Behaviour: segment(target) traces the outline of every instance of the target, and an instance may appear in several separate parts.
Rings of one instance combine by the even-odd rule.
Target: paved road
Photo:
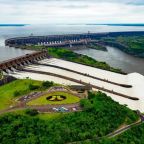
[[[142,123],[140,119],[138,121],[132,124],[128,125],[113,132],[107,135],[107,137],[111,138],[116,136],[128,130],[134,126],[138,125]]]
[[[71,109],[75,107],[77,111],[81,110],[81,108],[79,104],[80,103],[64,104],[58,104],[54,105],[56,104],[49,105],[51,104],[45,105],[37,105],[29,106],[26,104],[30,101],[40,97],[46,94],[52,93],[50,92],[52,91],[48,91],[44,92],[34,92],[30,94],[20,97],[17,101],[19,102],[18,104],[10,108],[3,110],[0,111],[0,114],[7,113],[5,112],[10,112],[18,110],[28,109],[26,108],[36,109],[40,112],[56,112],[52,110],[53,107],[57,108],[61,107],[65,107],[66,108],[70,110],[68,111],[74,111]],[[81,98],[80,95],[73,93],[72,92],[67,90],[68,91],[64,91],[66,92],[74,95]],[[65,92],[63,91],[57,91],[60,92]]]

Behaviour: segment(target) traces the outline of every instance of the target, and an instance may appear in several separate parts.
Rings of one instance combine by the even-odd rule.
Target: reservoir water
[[[87,33],[88,31],[93,32],[108,32],[127,31],[144,31],[144,27],[142,26],[117,26],[97,25],[25,25],[27,26],[19,27],[0,27],[0,62],[8,59],[23,55],[27,53],[29,53],[32,51],[18,49],[14,48],[5,47],[4,43],[5,39],[14,37],[23,36],[30,36],[31,34],[36,35],[48,35],[61,34],[80,33]],[[108,48],[108,52],[99,51],[90,49],[75,51],[78,53],[85,54],[94,58],[101,61],[104,61],[108,63],[112,66],[120,68],[127,72],[131,73],[132,72],[138,72],[144,75],[144,59],[131,56],[115,48],[110,47],[106,47]]]

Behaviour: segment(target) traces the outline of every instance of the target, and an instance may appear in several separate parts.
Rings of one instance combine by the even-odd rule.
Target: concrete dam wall
[[[144,30],[142,33],[142,31],[140,32],[118,32],[100,33],[95,33],[77,34],[73,34],[57,35],[39,36],[20,37],[12,38],[6,40],[5,43],[6,46],[11,46],[28,45],[39,45],[56,46],[62,46],[68,44],[77,44],[84,43],[88,41],[94,40],[104,37],[111,36],[109,37],[121,36],[125,36],[140,35],[144,35]],[[85,41],[86,39],[87,41]]]

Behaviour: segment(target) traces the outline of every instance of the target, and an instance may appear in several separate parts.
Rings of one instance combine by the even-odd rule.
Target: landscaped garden
[[[82,144],[104,144],[108,143],[121,144],[120,142],[124,143],[137,144],[142,144],[144,138],[143,131],[143,125],[140,126],[136,126],[122,134],[116,137],[111,139],[106,138],[101,138],[114,131],[124,125],[127,125],[136,122],[139,118],[136,113],[125,106],[121,105],[113,100],[105,94],[100,92],[88,92],[88,99],[81,99],[73,94],[66,91],[53,91],[53,89],[49,89],[49,93],[42,96],[27,103],[31,106],[35,105],[60,104],[68,104],[80,102],[81,111],[66,113],[50,113],[44,114],[40,113],[35,109],[26,109],[20,110],[16,109],[16,111],[9,113],[0,115],[0,122],[1,126],[0,133],[0,144],[15,144],[19,143],[34,144],[41,144],[49,142],[49,144],[53,144],[57,143],[61,144],[74,142]],[[16,104],[15,99],[28,94],[32,92],[38,91],[42,91],[46,92],[46,90],[55,84],[47,81],[43,82],[28,79],[24,80],[16,80],[10,83],[0,87],[0,103],[1,101],[0,110],[6,109],[11,105]],[[99,138],[99,140],[95,140]],[[138,132],[141,131],[141,133]]]
[[[18,102],[14,101],[21,96],[26,95],[32,92],[37,91],[44,91],[51,86],[54,85],[52,82],[47,82],[47,81],[45,82],[37,81],[29,79],[24,79],[26,80],[16,80],[7,84],[6,84],[2,86],[0,86],[0,110],[2,110],[14,105]]]
[[[41,105],[56,104],[69,104],[76,103],[80,101],[80,98],[72,94],[65,92],[61,92],[55,91],[57,92],[51,92],[42,96],[27,103],[27,105]]]

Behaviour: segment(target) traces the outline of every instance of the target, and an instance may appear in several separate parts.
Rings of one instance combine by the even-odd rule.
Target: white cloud
[[[119,0],[86,0],[40,0],[0,0],[0,23],[54,23],[144,23],[143,16],[144,18],[144,8],[143,1],[141,0],[136,0],[135,2],[131,0],[121,0],[119,3]]]

